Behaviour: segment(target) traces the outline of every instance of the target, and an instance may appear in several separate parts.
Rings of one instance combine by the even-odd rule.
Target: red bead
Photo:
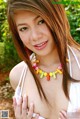
[[[47,74],[47,80],[49,81],[50,80],[50,76],[48,72]]]

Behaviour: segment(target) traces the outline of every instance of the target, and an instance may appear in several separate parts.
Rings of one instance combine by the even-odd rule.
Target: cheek
[[[46,35],[51,39],[53,39],[53,37],[50,30],[48,26],[46,26],[44,32],[45,30]]]
[[[29,39],[27,35],[25,34],[19,34],[20,38],[24,45],[27,44],[29,44]]]
[[[50,37],[51,37],[51,33],[49,28],[46,24],[45,27],[42,28],[44,34],[45,34]]]

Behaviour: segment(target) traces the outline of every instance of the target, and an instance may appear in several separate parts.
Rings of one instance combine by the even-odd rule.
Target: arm
[[[32,119],[33,116],[34,118],[35,119],[44,119],[44,118],[39,116],[39,114],[34,113],[33,108],[34,110],[34,106],[32,103],[29,108],[30,109],[27,109],[28,105],[26,104],[28,104],[27,100],[28,102],[28,97],[26,96],[27,97],[23,96],[23,98],[21,97],[18,98],[18,102],[15,97],[14,95],[13,99],[13,103],[14,111],[16,119],[18,118],[19,119],[24,119],[22,118],[27,119]],[[19,82],[21,74],[25,65],[25,64],[26,63],[22,62],[18,64],[10,71],[10,72],[9,76],[11,85],[14,90],[16,90],[16,88]]]
[[[25,64],[24,60],[23,62],[21,62],[15,66],[13,68],[10,72],[9,76],[10,80],[10,83],[13,89],[15,90],[19,82],[20,76],[23,68]]]

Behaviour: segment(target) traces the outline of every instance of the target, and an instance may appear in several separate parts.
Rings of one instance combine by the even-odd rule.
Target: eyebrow
[[[16,26],[19,26],[26,25],[26,23],[20,23]],[[39,15],[37,16],[33,19],[34,21],[40,17]]]

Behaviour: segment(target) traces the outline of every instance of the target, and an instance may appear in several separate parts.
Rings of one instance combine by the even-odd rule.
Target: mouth
[[[35,45],[34,44],[35,49],[40,50],[44,49],[47,45],[48,41],[46,41],[39,44]]]

